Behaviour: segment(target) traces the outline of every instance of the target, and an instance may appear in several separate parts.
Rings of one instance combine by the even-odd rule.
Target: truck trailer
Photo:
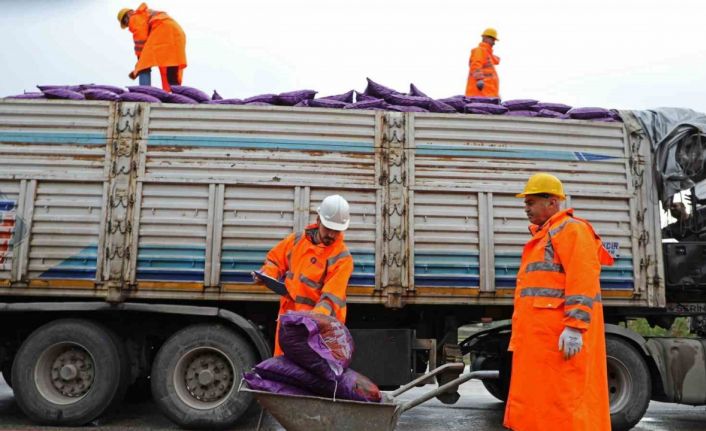
[[[54,100],[0,100],[0,325],[0,361],[3,377],[13,388],[19,407],[35,422],[56,425],[83,425],[110,413],[126,394],[151,395],[163,413],[181,427],[219,429],[235,424],[253,402],[251,394],[237,391],[243,372],[270,355],[278,309],[278,295],[252,282],[251,271],[259,269],[268,250],[288,234],[301,231],[316,218],[316,207],[325,196],[338,192],[350,202],[352,218],[344,239],[356,262],[347,293],[348,321],[357,348],[352,366],[386,389],[396,387],[441,364],[470,359],[474,368],[500,370],[500,380],[483,382],[498,399],[506,398],[510,372],[507,345],[515,282],[523,245],[529,237],[521,200],[515,197],[531,173],[549,171],[564,181],[568,206],[593,224],[615,257],[615,265],[601,270],[601,293],[605,311],[611,414],[614,430],[629,429],[641,419],[651,399],[697,405],[706,404],[706,365],[705,352],[706,278],[700,275],[706,243],[698,237],[662,244],[660,204],[666,177],[656,164],[660,157],[649,121],[631,112],[621,112],[624,123],[521,117],[258,106],[190,105]],[[624,326],[625,321],[641,317],[665,327],[677,316],[691,317],[693,338],[645,338]],[[498,322],[458,343],[458,327],[483,321]],[[692,132],[673,145],[694,147]],[[447,393],[439,399],[453,403],[459,395]]]

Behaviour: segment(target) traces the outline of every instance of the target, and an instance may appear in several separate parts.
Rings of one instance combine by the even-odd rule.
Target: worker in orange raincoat
[[[561,210],[560,201],[565,199],[562,182],[556,177],[546,173],[538,173],[529,178],[524,191],[516,196],[523,197],[532,237],[525,245],[517,278],[511,338],[509,348],[512,353],[512,372],[503,425],[515,431],[607,431],[611,429],[609,405],[605,336],[599,277],[602,265],[612,265],[613,259],[588,221],[576,217],[572,209]]]
[[[499,79],[494,66],[500,63],[500,58],[493,54],[493,45],[498,41],[497,36],[497,31],[492,28],[488,28],[481,34],[482,40],[478,46],[472,50],[469,60],[469,70],[465,95],[470,96],[495,97],[499,97]]]
[[[146,4],[142,3],[137,10],[126,8],[119,10],[118,19],[122,29],[129,28],[133,35],[134,43],[134,50],[138,60],[133,70],[128,74],[131,79],[139,78],[139,85],[151,85],[151,67],[158,66],[162,81],[162,86],[165,91],[171,91],[171,85],[181,85],[183,73],[183,69],[187,66],[185,50],[186,36],[178,23],[164,12],[149,10]]]
[[[311,311],[336,317],[340,322],[345,323],[346,317],[346,291],[354,266],[353,259],[344,242],[343,233],[349,226],[350,218],[349,204],[341,195],[332,195],[325,198],[317,209],[318,215],[316,223],[307,226],[304,231],[291,234],[284,239],[267,254],[265,262],[260,271],[271,278],[283,279],[288,294],[280,298],[279,316],[289,311]],[[275,340],[275,356],[283,354],[278,341],[279,326],[278,322]],[[257,273],[252,273],[256,282],[260,281]]]

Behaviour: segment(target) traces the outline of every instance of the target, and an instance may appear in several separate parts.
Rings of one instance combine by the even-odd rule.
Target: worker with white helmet
[[[499,64],[500,58],[493,54],[493,48],[498,39],[497,31],[493,28],[487,28],[481,35],[482,39],[478,46],[472,50],[469,60],[469,70],[465,94],[466,96],[495,97],[499,97],[499,78],[494,66]]]
[[[350,225],[350,211],[348,202],[341,195],[330,195],[323,200],[317,210],[317,219],[315,223],[307,226],[303,232],[296,232],[289,235],[279,243],[267,254],[265,262],[260,271],[270,277],[284,281],[288,295],[280,297],[279,315],[291,310],[298,311],[311,311],[330,315],[345,323],[346,315],[346,291],[354,266],[352,257],[343,240],[343,233]],[[275,340],[275,356],[282,354],[276,335]],[[254,277],[256,282],[261,282],[255,273]]]

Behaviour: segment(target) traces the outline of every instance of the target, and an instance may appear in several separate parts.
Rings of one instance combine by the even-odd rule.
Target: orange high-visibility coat
[[[485,42],[481,42],[478,46],[472,50],[469,60],[469,71],[465,95],[470,96],[495,97],[499,97],[499,78],[494,66],[499,64],[500,58],[493,54],[493,47],[489,44]],[[478,90],[476,83],[482,79],[484,85],[483,90]]]
[[[509,349],[513,352],[510,390],[505,411],[504,426],[516,431],[610,431],[610,417],[603,313],[600,291],[601,264],[612,265],[613,259],[603,246],[599,237],[587,221],[574,217],[572,208],[553,215],[543,226],[530,226],[532,237],[525,246],[517,279],[511,337]],[[566,325],[582,331],[583,349],[567,361],[558,347],[558,340]]]
[[[187,65],[185,50],[186,39],[185,34],[179,24],[164,12],[149,10],[146,4],[142,3],[129,19],[129,28],[133,35],[135,53],[138,59],[134,69],[135,74],[155,66],[159,66],[162,77],[163,89],[170,91],[166,76],[166,67],[179,67],[178,80],[181,84],[183,70]]]
[[[283,278],[289,297],[282,297],[280,301],[279,316],[291,310],[298,311],[312,311],[333,316],[345,324],[347,310],[346,303],[346,294],[348,283],[354,267],[353,259],[343,240],[343,233],[339,234],[336,240],[330,245],[314,244],[311,239],[318,228],[317,223],[306,227],[305,232],[291,234],[274,247],[267,255],[261,271],[273,278],[279,279]],[[274,356],[283,354],[278,341],[279,325],[278,320],[275,342]]]

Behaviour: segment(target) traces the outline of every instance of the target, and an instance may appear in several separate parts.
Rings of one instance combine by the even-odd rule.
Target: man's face
[[[326,228],[320,221],[319,223],[319,228],[318,232],[319,238],[324,245],[328,246],[332,244],[338,237],[341,231],[338,231]]]
[[[487,36],[484,36],[482,40],[492,46],[494,46],[495,42],[495,39],[491,37]]]
[[[525,208],[524,209],[530,223],[541,226],[543,224],[553,215],[558,212],[558,203],[557,198],[552,196],[548,197],[544,197],[537,195],[529,195],[524,198]]]

